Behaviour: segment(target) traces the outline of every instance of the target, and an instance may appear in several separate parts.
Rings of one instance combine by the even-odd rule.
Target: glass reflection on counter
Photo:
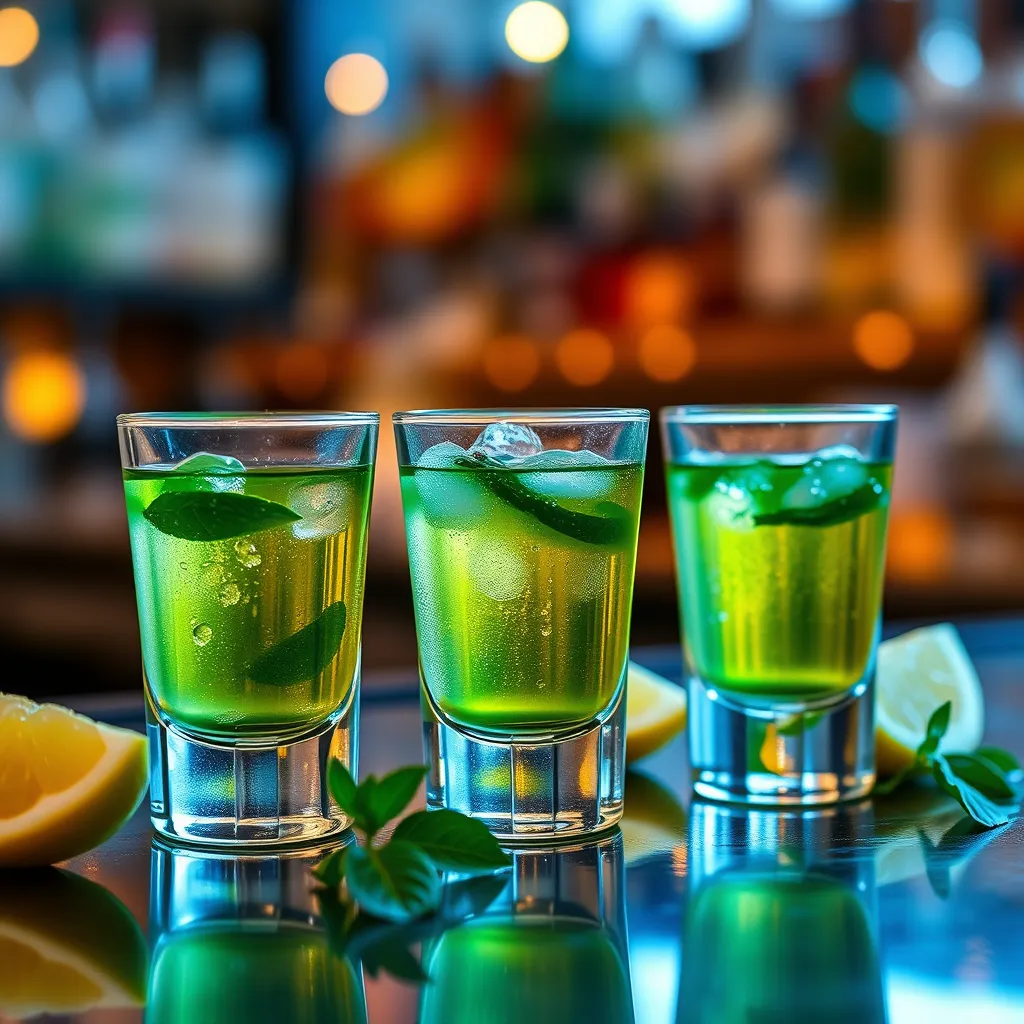
[[[562,1024],[573,1020],[593,1024],[630,1024],[634,1022],[626,940],[623,841],[619,830],[609,839],[565,849],[513,850],[514,866],[510,884],[485,913],[443,933],[424,948],[424,966],[432,980],[423,987],[419,1024]]]
[[[150,1024],[223,1024],[289,1021],[298,1024],[365,1024],[367,1017],[361,973],[347,960],[331,953],[311,885],[310,870],[321,857],[320,852],[269,857],[231,857],[165,847],[155,842],[152,851],[151,912],[154,947],[146,1021]]]
[[[148,956],[144,937],[135,919],[121,901],[101,885],[66,871],[49,868],[41,870],[0,872],[0,1019],[19,1020],[43,1014],[76,1014],[98,1009],[138,1007],[144,1002]]]
[[[835,1024],[885,1024],[886,1014],[878,952],[873,857],[828,857],[837,836],[869,826],[873,812],[869,804],[799,814],[723,807],[696,801],[691,805],[691,864],[677,1020],[681,1024],[787,1024],[792,1021]]]

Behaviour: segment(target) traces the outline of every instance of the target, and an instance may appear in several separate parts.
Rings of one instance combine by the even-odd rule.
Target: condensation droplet
[[[219,590],[218,597],[220,604],[225,607],[229,607],[238,603],[241,595],[240,589],[236,583],[229,581],[224,584]]]
[[[258,606],[254,603],[251,608],[252,613],[252,617],[255,618],[258,616]]]
[[[213,630],[207,623],[199,623],[193,627],[192,633],[195,644],[200,647],[204,647],[211,641],[213,634]]]
[[[235,542],[234,549],[237,561],[243,566],[247,568],[252,568],[261,564],[262,559],[255,545],[251,542],[243,538]]]
[[[179,563],[179,568],[183,570],[187,570],[187,563],[183,561]]]

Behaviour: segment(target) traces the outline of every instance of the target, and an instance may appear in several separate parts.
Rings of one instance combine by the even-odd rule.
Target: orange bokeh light
[[[853,347],[859,358],[871,368],[885,372],[896,370],[905,364],[911,357],[914,347],[913,331],[907,321],[897,313],[885,310],[876,310],[863,315],[853,327]]]
[[[672,325],[659,325],[651,328],[641,337],[638,352],[638,360],[643,371],[650,379],[668,384],[680,380],[688,374],[696,363],[697,355],[696,346],[689,332]]]
[[[633,325],[646,326],[686,319],[692,311],[695,295],[695,284],[690,270],[675,256],[665,253],[651,253],[638,258],[630,268],[625,281],[624,304],[626,317]]]
[[[927,583],[942,579],[949,573],[953,561],[954,543],[954,526],[949,516],[941,507],[922,507],[892,510],[888,527],[887,560],[888,569],[895,576],[916,583]]]
[[[512,392],[524,390],[536,379],[540,369],[540,354],[536,343],[522,335],[509,335],[493,339],[485,348],[483,354],[483,367],[485,375],[492,384],[501,390]]]
[[[276,381],[282,393],[290,399],[300,402],[316,397],[326,386],[328,378],[328,363],[327,356],[322,347],[314,344],[297,344],[285,348],[278,354],[276,362]]]
[[[614,366],[614,350],[609,339],[599,331],[582,328],[568,332],[558,343],[555,350],[555,362],[562,376],[571,384],[581,387],[594,386],[607,378]]]
[[[68,434],[79,421],[85,406],[86,384],[82,370],[70,356],[57,352],[36,350],[22,353],[12,359],[3,380],[3,406],[4,416],[12,431],[24,440],[34,442],[52,442]]]
[[[39,26],[34,16],[27,10],[17,7],[0,8],[0,67],[11,67],[19,65],[29,58],[36,48],[39,40]]]
[[[377,109],[383,102],[388,92],[389,80],[385,68],[376,58],[364,53],[349,53],[334,62],[328,72],[325,81],[325,92],[331,105],[340,112],[352,116],[366,115]]]

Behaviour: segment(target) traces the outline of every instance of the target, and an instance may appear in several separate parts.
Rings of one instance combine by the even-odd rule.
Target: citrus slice
[[[135,810],[145,792],[147,780],[146,738],[132,731],[99,724],[56,705],[38,705],[24,698],[0,695],[0,867],[48,865],[88,851],[112,836]]]
[[[122,903],[102,886],[68,872],[51,869],[38,872],[4,873],[0,878],[0,1019],[19,1019],[44,1014],[77,1014],[91,1009],[136,1006],[144,1003],[147,972],[147,946],[138,924]]]
[[[918,746],[924,738],[929,717],[943,702],[952,701],[952,713],[949,728],[941,743],[941,749],[970,752],[980,744],[984,728],[983,694],[977,674],[955,628],[949,622],[914,630],[884,642],[879,646],[876,683],[876,760],[879,777],[890,776],[912,763]]]
[[[666,679],[631,661],[628,666],[626,699],[627,734],[626,739],[626,762],[632,763],[652,753],[666,744],[684,728],[686,723],[686,697],[685,690]]]

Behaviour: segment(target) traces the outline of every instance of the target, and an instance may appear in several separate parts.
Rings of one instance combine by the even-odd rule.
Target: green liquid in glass
[[[363,466],[338,469],[251,470],[231,476],[153,469],[125,471],[124,476],[146,678],[154,700],[169,720],[210,739],[247,738],[287,739],[324,723],[344,701],[353,683],[359,652],[366,532],[373,468]],[[292,508],[302,519],[226,540],[184,540],[158,529],[142,514],[159,496],[171,493],[242,493]],[[319,620],[329,608],[326,628],[309,643],[276,647]],[[258,667],[273,649],[281,653],[263,674]],[[345,629],[337,636],[342,615]]]
[[[432,980],[423,990],[419,1024],[565,1024],[572,1021],[588,1024],[631,1024],[633,1017],[627,972],[608,933],[596,923],[561,917],[523,917],[513,918],[484,918],[448,931],[429,949],[424,962]]]
[[[237,1022],[277,1024],[366,1024],[366,1009],[362,986],[349,962],[330,953],[324,935],[299,928],[212,926],[166,936],[157,947],[151,971],[146,1019],[149,1024],[233,1024]]]
[[[677,1020],[691,1024],[786,1024],[800,1021],[836,1024],[885,1024],[885,1009],[879,965],[870,923],[864,906],[852,888],[826,876],[795,874],[791,877],[747,874],[719,877],[705,884],[693,898],[688,908]]]
[[[583,725],[610,706],[626,665],[643,467],[616,464],[550,469],[403,468],[401,474],[422,672],[431,698],[443,714],[458,725],[484,732],[540,732]]]
[[[706,683],[746,704],[811,701],[842,693],[858,683],[867,671],[875,641],[881,598],[891,464],[867,464],[851,458],[820,459],[810,454],[796,463],[771,461],[669,466],[668,482],[686,647],[694,672]]]

